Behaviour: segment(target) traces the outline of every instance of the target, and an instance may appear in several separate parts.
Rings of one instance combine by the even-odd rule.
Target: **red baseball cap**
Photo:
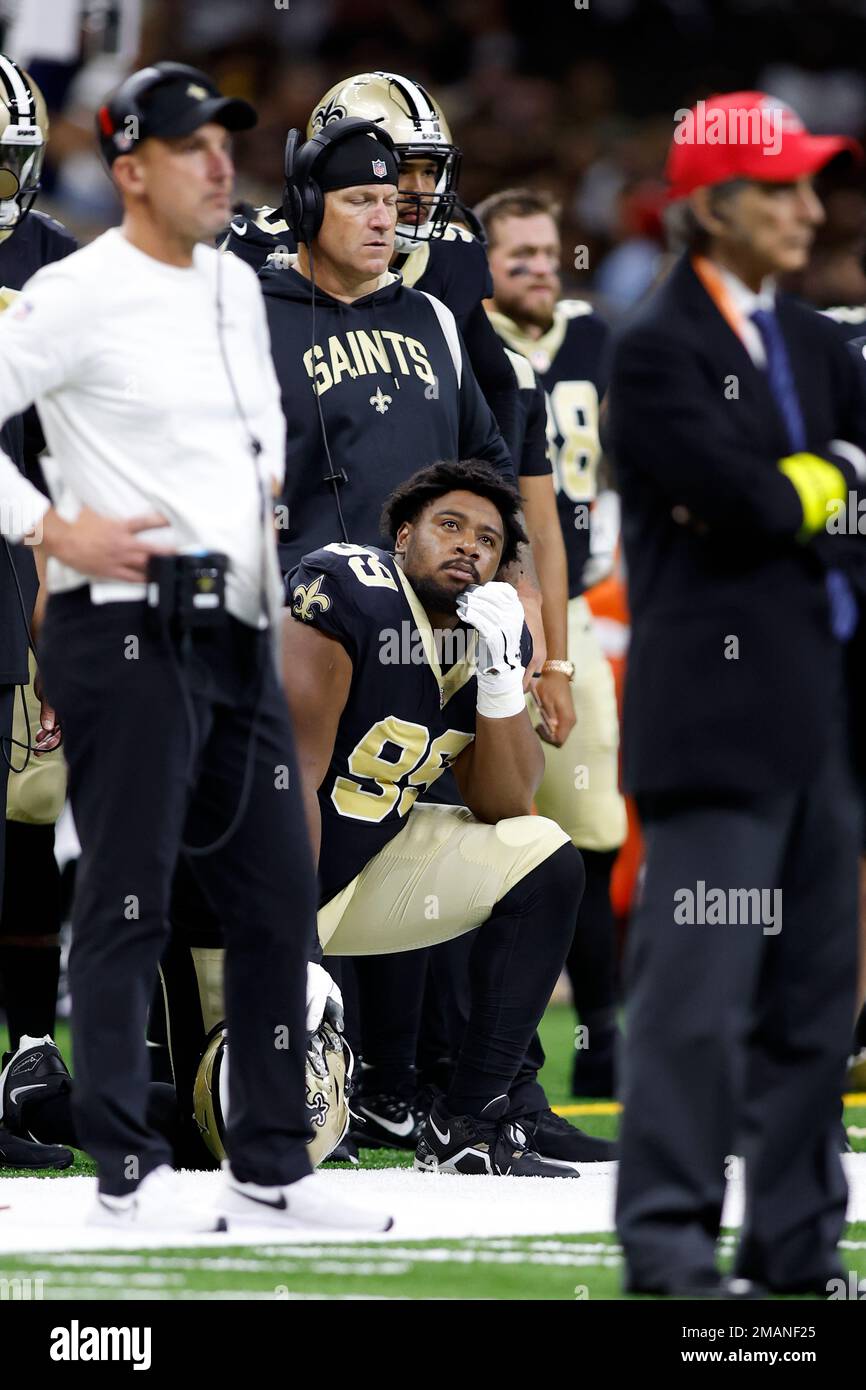
[[[744,91],[715,95],[697,102],[693,108],[675,113],[677,126],[665,167],[670,200],[682,198],[695,189],[741,178],[772,182],[789,182],[813,174],[838,154],[846,151],[861,160],[864,150],[855,139],[843,136],[814,136],[808,133],[797,115],[779,99],[762,92]]]

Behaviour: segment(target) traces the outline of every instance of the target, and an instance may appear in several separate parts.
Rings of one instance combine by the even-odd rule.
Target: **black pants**
[[[219,852],[189,860],[208,900],[217,905],[227,941],[226,1008],[232,1054],[228,1148],[235,1176],[265,1184],[287,1183],[309,1172],[304,1094],[305,1036],[305,965],[314,938],[315,888],[287,708],[272,664],[268,637],[230,618],[223,629],[197,634],[182,661],[191,705],[182,700],[178,657],[172,644],[149,633],[143,603],[91,604],[87,588],[50,599],[40,653],[47,691],[64,724],[72,807],[82,847],[75,898],[70,975],[77,1121],[83,1144],[98,1162],[101,1189],[119,1195],[171,1155],[166,1141],[147,1126],[145,1115],[149,1067],[145,1041],[146,1016],[166,939],[169,895],[181,841],[207,845],[220,837],[234,819],[248,773],[249,799],[237,830]]]
[[[5,873],[5,816],[8,778],[9,776],[9,759],[16,766],[21,766],[26,755],[24,750],[14,748],[11,742],[15,700],[18,687],[13,685],[0,685],[0,742],[3,746],[0,754],[0,808],[2,812],[0,827],[0,905],[2,905],[3,889]]]
[[[838,1272],[835,1248],[845,1218],[846,1184],[839,1156],[839,1100],[853,1015],[857,957],[857,872],[859,816],[841,739],[807,784],[796,791],[748,804],[685,804],[641,808],[646,840],[646,878],[627,946],[623,1117],[616,1221],[632,1282],[645,1288],[711,1274],[721,1216],[727,1156],[742,1152],[746,1159],[746,1211],[737,1272],[781,1290],[822,1284]],[[749,889],[780,890],[781,925],[689,922],[686,889],[698,895],[700,881],[709,889]]]
[[[526,1115],[548,1107],[545,1094],[536,1077],[545,1057],[536,1031],[561,971],[572,940],[584,885],[582,857],[572,844],[565,844],[511,888],[494,906],[489,917],[475,934],[469,958],[470,1010],[446,1101],[452,1113],[480,1114],[489,1100],[506,1093],[509,1098],[509,1115]]]
[[[0,915],[0,977],[6,1010],[10,1049],[16,1050],[23,1034],[38,1037],[54,1033],[60,960],[61,882],[54,851],[55,825],[7,821],[5,827],[7,857],[3,899]]]

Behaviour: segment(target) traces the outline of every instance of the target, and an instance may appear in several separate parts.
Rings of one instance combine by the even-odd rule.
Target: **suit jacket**
[[[776,464],[793,450],[765,374],[752,360],[684,256],[615,342],[609,396],[609,437],[620,485],[632,626],[624,709],[624,779],[635,793],[731,791],[760,794],[802,783],[838,730],[839,713],[846,705],[850,656],[831,633],[825,577],[827,565],[841,565],[863,589],[865,538],[822,535],[805,544],[796,539],[803,520],[799,497]],[[843,439],[866,448],[866,395],[854,361],[832,324],[789,296],[778,295],[776,306],[799,396],[810,451],[828,456],[830,441]],[[846,462],[839,465],[854,490],[858,475]]]

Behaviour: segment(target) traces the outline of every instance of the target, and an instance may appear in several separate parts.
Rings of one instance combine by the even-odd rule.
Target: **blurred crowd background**
[[[170,58],[203,66],[231,93],[248,97],[261,113],[258,129],[236,141],[239,195],[258,203],[280,201],[283,144],[288,127],[304,124],[316,100],[340,77],[380,67],[409,75],[427,85],[443,106],[464,159],[460,193],[470,206],[494,190],[521,182],[552,190],[564,205],[565,291],[592,298],[614,318],[645,293],[663,253],[661,174],[676,111],[717,90],[760,87],[789,102],[813,131],[866,135],[866,0],[435,0],[180,0],[0,0],[1,49],[28,68],[44,90],[53,122],[42,205],[87,240],[116,219],[116,202],[93,147],[93,113],[108,90],[141,63]],[[819,306],[866,302],[866,168],[840,164],[823,175],[821,190],[828,212],[807,273],[794,287]],[[586,270],[571,270],[577,247],[587,247]]]

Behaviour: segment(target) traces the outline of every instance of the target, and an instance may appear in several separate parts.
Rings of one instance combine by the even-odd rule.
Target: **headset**
[[[302,132],[297,129],[290,130],[287,137],[284,160],[285,183],[282,206],[285,219],[298,241],[304,242],[308,247],[321,228],[324,215],[324,194],[313,176],[315,166],[327,149],[356,134],[365,133],[372,135],[396,157],[395,143],[389,133],[380,125],[373,121],[357,117],[349,117],[330,123],[307,141],[302,144]]]
[[[315,273],[312,243],[321,228],[324,216],[324,194],[313,176],[315,165],[327,150],[343,140],[360,133],[371,134],[396,157],[395,143],[389,133],[374,121],[356,117],[349,117],[330,123],[303,144],[301,130],[291,129],[287,136],[284,158],[285,180],[282,207],[285,220],[297,242],[303,242],[307,247],[310,263],[311,289],[311,350],[316,347],[315,314]],[[322,479],[333,489],[339,527],[343,541],[348,543],[349,539],[340,501],[339,486],[349,481],[345,468],[336,469],[331,456],[319,391],[314,389],[321,434],[328,468]]]
[[[164,61],[140,70],[126,79],[98,110],[96,122],[99,145],[105,163],[110,166],[112,157],[129,152],[144,137],[139,133],[147,121],[147,114],[141,107],[142,98],[163,83],[183,78],[202,86],[213,96],[219,96],[218,90],[210,77],[199,69],[188,65],[171,61]],[[134,135],[126,127],[131,119],[134,123]]]

